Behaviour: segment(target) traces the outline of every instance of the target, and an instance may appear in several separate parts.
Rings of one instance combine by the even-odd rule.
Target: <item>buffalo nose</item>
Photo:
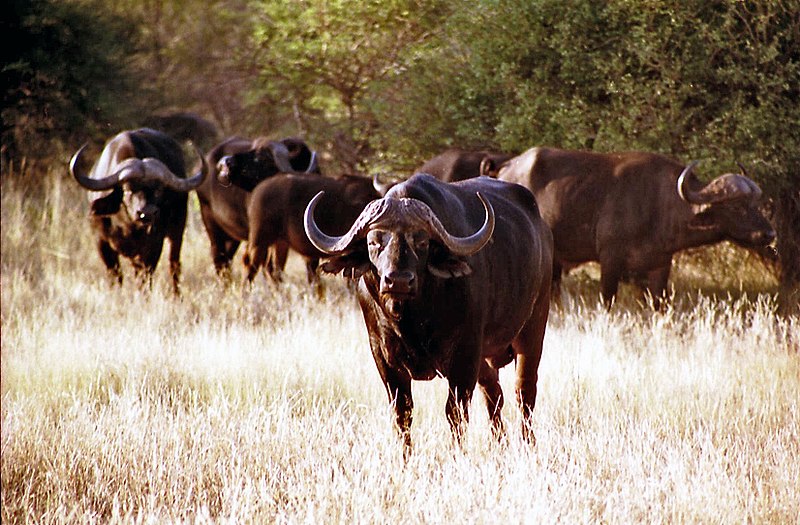
[[[385,275],[382,280],[381,292],[386,293],[408,294],[413,292],[415,284],[415,275],[410,271],[394,271]]]

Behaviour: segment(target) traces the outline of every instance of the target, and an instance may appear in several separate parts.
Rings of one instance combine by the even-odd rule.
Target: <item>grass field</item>
[[[461,448],[452,442],[444,414],[445,381],[415,382],[414,454],[404,463],[387,401],[370,354],[361,315],[350,290],[337,278],[325,277],[326,296],[320,301],[309,292],[300,262],[292,258],[287,282],[278,288],[259,277],[251,290],[243,286],[238,263],[234,283],[226,287],[215,278],[197,208],[192,207],[183,250],[183,298],[171,297],[163,259],[152,292],[141,292],[129,278],[122,287],[109,287],[87,226],[87,198],[62,172],[50,173],[37,183],[3,174],[2,193],[2,523],[173,522],[298,523],[800,523],[800,320],[777,315],[773,281],[756,262],[724,246],[704,259],[713,263],[698,267],[691,255],[678,258],[673,306],[661,315],[639,307],[627,288],[611,314],[597,305],[598,287],[592,266],[568,276],[563,309],[553,309],[545,341],[534,426],[538,444],[531,448],[520,437],[518,412],[511,402],[503,409],[509,431],[505,443],[492,441],[481,395],[475,396],[467,436]],[[500,375],[505,393],[513,399],[513,364]]]

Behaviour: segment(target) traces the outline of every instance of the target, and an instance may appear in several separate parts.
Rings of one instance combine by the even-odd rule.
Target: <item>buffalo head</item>
[[[255,186],[264,179],[277,173],[318,172],[318,165],[315,152],[311,152],[306,144],[298,139],[285,139],[281,141],[273,141],[257,140],[252,148],[245,151],[222,157],[217,164],[217,180],[224,186],[236,185],[248,191],[252,191]]]
[[[133,224],[148,231],[157,220],[165,191],[184,192],[192,191],[202,184],[209,171],[208,166],[202,154],[196,150],[202,162],[201,171],[192,178],[186,179],[177,176],[160,160],[150,157],[141,159],[134,157],[128,158],[117,164],[113,173],[99,178],[93,178],[85,174],[80,167],[83,163],[84,153],[87,145],[83,145],[73,156],[69,165],[70,173],[81,186],[88,190],[100,192],[112,190],[110,194],[94,201],[92,208],[92,214],[97,216],[114,215],[121,212],[126,214]]]
[[[756,183],[744,174],[723,174],[702,187],[692,172],[698,162],[693,162],[686,167],[678,178],[677,191],[681,199],[695,207],[695,215],[690,224],[690,228],[718,233],[719,235],[736,243],[748,247],[769,245],[775,239],[775,231],[759,209],[758,205],[762,192]]]
[[[334,272],[344,269],[345,274],[355,278],[370,272],[385,312],[396,320],[401,316],[403,304],[418,297],[423,288],[426,270],[437,277],[446,278],[468,275],[472,270],[464,259],[482,249],[489,241],[494,231],[495,219],[492,206],[481,194],[477,194],[485,209],[484,224],[474,233],[465,237],[458,237],[449,233],[429,206],[417,199],[384,197],[367,205],[346,234],[339,237],[331,237],[321,231],[314,220],[314,210],[323,194],[319,192],[308,204],[304,216],[304,231],[313,245],[323,253],[334,256],[322,269]]]

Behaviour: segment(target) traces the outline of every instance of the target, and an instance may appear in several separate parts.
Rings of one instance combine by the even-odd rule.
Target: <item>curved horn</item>
[[[345,251],[354,238],[362,235],[368,225],[374,220],[380,217],[388,208],[387,202],[383,199],[374,200],[367,205],[345,234],[339,237],[329,236],[320,230],[314,218],[314,210],[325,192],[320,190],[308,204],[304,213],[304,229],[308,238],[317,249],[326,254],[333,255],[340,254]]]
[[[201,161],[201,166],[200,171],[190,178],[184,179],[176,176],[163,164],[159,162],[160,166],[163,167],[163,181],[164,186],[178,192],[188,192],[193,190],[200,186],[205,180],[210,170],[207,161],[198,148],[194,145],[194,149]],[[146,170],[147,168],[147,161],[152,159],[145,159]]]
[[[383,196],[393,185],[391,182],[381,182],[381,173],[375,173],[373,176],[373,180],[372,182],[373,188],[377,191],[379,195]]]
[[[697,195],[684,188],[686,182],[686,178],[690,175],[693,169],[700,161],[693,161],[683,169],[677,181],[677,192],[681,199],[689,203],[695,204],[699,204],[703,202],[698,202]]]
[[[70,162],[70,172],[79,184],[86,189],[93,191],[104,191],[109,190],[123,181],[136,179],[144,176],[142,160],[138,158],[128,158],[116,165],[117,168],[115,172],[108,176],[96,179],[87,176],[80,172],[77,167],[81,162],[86,145],[84,145],[79,150],[72,158]]]
[[[479,175],[484,176],[493,176],[491,175],[495,170],[495,162],[490,157],[486,156],[482,159],[480,164],[479,171]]]
[[[457,237],[447,232],[433,211],[424,202],[414,199],[378,199],[368,204],[353,224],[347,233],[339,237],[329,236],[320,230],[314,219],[314,211],[324,192],[319,192],[307,205],[304,215],[304,227],[306,234],[313,245],[323,253],[334,255],[344,252],[352,241],[363,233],[371,222],[379,220],[381,216],[390,211],[404,217],[417,217],[447,248],[450,252],[458,256],[469,256],[482,249],[491,238],[495,224],[495,215],[491,205],[479,191],[477,195],[484,207],[485,217],[483,225],[474,233],[465,237]]]
[[[204,180],[209,170],[204,158],[200,155],[203,159],[202,164],[201,171],[190,179],[185,179],[177,176],[160,160],[155,158],[149,157],[142,160],[136,159],[127,159],[130,160],[136,160],[140,162],[143,169],[135,171],[131,170],[121,175],[119,180],[128,182],[135,181],[146,183],[156,183],[174,191],[183,192],[187,192],[192,190],[199,186]]]
[[[495,225],[495,217],[492,205],[484,197],[479,191],[477,195],[484,207],[485,213],[485,217],[483,225],[474,233],[466,237],[456,237],[447,232],[437,217],[431,212],[431,227],[448,249],[452,253],[458,256],[470,256],[482,249],[491,239]]]
[[[280,172],[291,173],[295,172],[289,161],[289,151],[284,143],[273,141],[269,141],[268,148],[272,154],[276,165]]]
[[[305,173],[314,173],[318,171],[318,167],[317,152],[312,150],[311,154],[311,158],[309,162],[309,164],[306,170],[305,169]]]

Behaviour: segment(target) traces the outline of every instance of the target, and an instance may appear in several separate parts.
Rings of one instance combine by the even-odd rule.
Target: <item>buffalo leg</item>
[[[562,267],[560,263],[554,260],[553,267],[551,289],[551,294],[559,308],[562,304],[562,294],[561,290],[562,272]]]
[[[502,390],[499,383],[499,371],[483,361],[479,375],[478,382],[484,394],[489,417],[491,423],[493,435],[499,439],[504,433],[504,428],[502,418],[502,409],[504,405],[504,398]]]
[[[181,266],[180,257],[183,240],[183,233],[185,228],[186,218],[185,213],[183,216],[176,218],[175,222],[170,225],[170,231],[167,236],[170,242],[169,263],[169,271],[172,279],[173,293],[178,296],[181,293],[179,288],[181,273]]]
[[[549,291],[545,291],[543,295],[538,298],[531,317],[513,341],[512,345],[516,354],[516,383],[515,387],[517,402],[522,413],[522,427],[523,437],[531,443],[535,443],[535,436],[532,429],[533,413],[535,407],[537,392],[538,369],[541,358],[544,338],[549,311]]]
[[[469,420],[469,406],[478,377],[478,369],[480,365],[477,359],[475,363],[469,363],[463,362],[452,368],[448,374],[449,392],[446,404],[446,415],[454,437],[460,443]],[[477,348],[475,352],[465,351],[462,355],[481,355]]]
[[[289,246],[286,242],[278,241],[269,248],[269,251],[266,264],[266,271],[270,278],[275,282],[281,282],[282,280],[281,276],[285,268],[288,257]]]
[[[163,246],[163,240],[158,243],[152,245],[152,249],[149,250],[143,255],[141,260],[134,259],[134,267],[136,275],[140,282],[140,285],[152,290],[153,277],[160,258]]]
[[[234,239],[227,235],[224,231],[213,219],[209,218],[203,213],[203,220],[210,242],[210,250],[213,263],[216,271],[218,275],[223,276],[229,275],[231,262],[240,243],[240,241]]]
[[[123,275],[120,266],[118,253],[105,241],[100,241],[98,244],[98,249],[101,259],[105,265],[112,279],[112,284],[115,280],[116,283],[121,285],[123,281]]]
[[[666,265],[666,266],[649,271],[647,275],[647,290],[652,297],[654,309],[661,311],[664,307],[666,300],[666,291],[671,268],[671,264]]]
[[[396,419],[396,423],[399,435],[403,442],[404,452],[404,456],[406,459],[411,451],[412,445],[410,430],[412,422],[413,402],[410,378],[401,375],[390,369],[382,359],[376,358],[376,362],[390,401],[394,408]]]
[[[619,282],[622,276],[622,266],[618,263],[609,261],[605,262],[601,261],[601,292],[604,303],[607,309],[611,308],[618,290]]]
[[[258,243],[248,242],[247,251],[244,261],[247,273],[247,281],[252,283],[259,270],[264,266],[267,258],[268,246]]]

